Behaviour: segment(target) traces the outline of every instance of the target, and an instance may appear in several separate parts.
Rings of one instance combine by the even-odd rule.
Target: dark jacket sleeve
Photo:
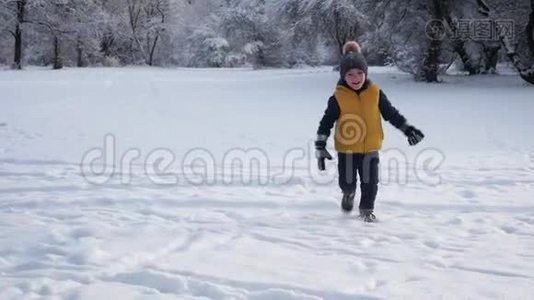
[[[321,120],[316,134],[329,136],[332,128],[334,124],[339,117],[340,111],[336,98],[333,96],[329,98],[327,107]]]
[[[379,108],[382,116],[385,120],[389,122],[395,127],[399,129],[406,124],[407,121],[405,117],[399,113],[399,112],[391,103],[385,94],[380,89]]]

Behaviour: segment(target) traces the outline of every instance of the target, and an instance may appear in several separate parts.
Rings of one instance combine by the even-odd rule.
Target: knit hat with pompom
[[[359,69],[363,71],[367,77],[368,68],[367,63],[365,58],[361,52],[361,47],[357,42],[353,41],[348,41],[343,48],[343,55],[340,61],[340,73],[342,80],[348,71],[352,69]]]

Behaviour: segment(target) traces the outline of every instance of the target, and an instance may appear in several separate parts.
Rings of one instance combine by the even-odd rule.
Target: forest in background
[[[341,54],[342,45],[349,40],[357,40],[361,45],[370,65],[394,65],[406,72],[413,74],[415,79],[430,82],[439,81],[439,76],[453,65],[471,75],[495,73],[497,62],[510,62],[524,80],[534,84],[534,0],[267,0],[0,0],[0,64],[20,69],[27,65],[48,66],[56,70],[65,67],[148,65],[153,66],[208,67],[214,68],[251,66],[255,68],[291,68],[303,66],[335,65]]]

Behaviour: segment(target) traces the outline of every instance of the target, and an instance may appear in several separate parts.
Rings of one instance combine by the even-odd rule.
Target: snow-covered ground
[[[338,76],[328,68],[293,70],[204,70],[131,68],[127,69],[87,69],[8,71],[0,72],[0,299],[509,299],[532,299],[534,284],[534,89],[515,76],[445,77],[442,84],[414,83],[409,76],[386,68],[372,68],[369,73],[411,123],[422,129],[427,137],[420,145],[410,148],[402,134],[388,124],[382,160],[382,174],[376,212],[382,222],[368,225],[340,212],[335,162],[329,162],[327,175],[317,173],[311,151],[317,125]]]

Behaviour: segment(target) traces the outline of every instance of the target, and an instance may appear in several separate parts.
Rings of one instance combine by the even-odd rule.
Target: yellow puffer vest
[[[381,115],[379,107],[379,97],[380,91],[379,87],[372,83],[358,95],[354,90],[344,86],[338,85],[334,94],[340,109],[340,115],[336,122],[335,137],[335,150],[342,153],[366,153],[381,150],[384,136],[383,133]]]

